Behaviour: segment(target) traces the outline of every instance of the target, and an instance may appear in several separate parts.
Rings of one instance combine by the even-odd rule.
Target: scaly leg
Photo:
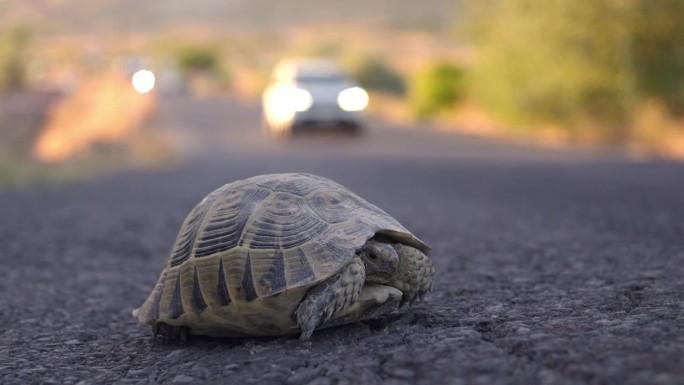
[[[400,256],[400,262],[394,275],[390,280],[389,285],[397,288],[403,292],[402,305],[407,304],[411,304],[418,299],[422,299],[431,290],[432,280],[435,274],[434,266],[428,257],[418,249],[401,244],[394,244],[392,245]]]
[[[352,304],[337,312],[326,322],[318,328],[324,328],[361,321],[379,317],[397,310],[403,296],[402,292],[394,287],[366,282],[358,298]]]
[[[336,275],[321,283],[309,290],[304,299],[295,312],[298,324],[302,332],[300,338],[302,340],[306,340],[310,338],[314,330],[332,317],[335,313],[340,312],[356,301],[363,288],[365,280],[365,268],[361,258],[356,257],[343,269]]]

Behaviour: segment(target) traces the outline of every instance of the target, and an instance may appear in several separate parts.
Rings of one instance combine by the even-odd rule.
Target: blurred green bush
[[[462,68],[452,63],[446,62],[437,62],[414,74],[411,78],[409,92],[409,100],[415,113],[419,118],[423,118],[431,116],[443,110],[453,108],[456,102],[465,95],[465,82],[464,84],[465,73]]]
[[[177,56],[178,63],[181,69],[185,72],[196,70],[202,70],[212,72],[218,71],[218,55],[217,50],[210,47],[196,46],[187,46],[178,49]]]
[[[360,85],[369,90],[387,93],[392,95],[401,96],[405,95],[406,89],[405,82],[402,76],[387,65],[381,58],[374,56],[369,56],[362,59],[358,64],[354,66],[353,74]]]
[[[511,122],[526,123],[545,122],[558,123],[567,128],[576,128],[589,122],[598,123],[606,139],[623,140],[631,134],[629,126],[637,105],[652,100],[665,104],[668,113],[678,117],[684,114],[684,2],[677,0],[599,0],[588,2],[569,0],[540,1],[530,0],[494,0],[486,2],[471,0],[467,3],[468,11],[463,19],[468,39],[475,44],[477,58],[468,76],[469,96],[495,114]]]
[[[198,96],[206,96],[212,93],[228,89],[232,86],[233,78],[232,68],[229,68],[226,58],[226,50],[215,43],[211,44],[185,44],[170,48],[175,54],[178,67],[186,77],[186,82],[191,92]]]
[[[0,32],[0,89],[17,89],[25,87],[26,77],[26,63],[27,65],[26,51],[29,41],[29,34],[26,29],[19,27],[15,27]]]

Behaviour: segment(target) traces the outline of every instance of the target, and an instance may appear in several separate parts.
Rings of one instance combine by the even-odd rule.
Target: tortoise
[[[324,177],[299,173],[256,176],[227,184],[212,192],[193,208],[183,223],[166,264],[151,294],[133,314],[141,325],[153,326],[155,337],[172,338],[189,334],[223,337],[274,336],[300,333],[300,339],[308,340],[315,329],[364,320],[387,314],[423,298],[430,290],[435,270],[429,258],[430,247],[407,230],[394,218],[341,185]]]

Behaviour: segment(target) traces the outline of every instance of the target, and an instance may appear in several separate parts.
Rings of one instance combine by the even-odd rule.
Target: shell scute
[[[270,191],[262,189],[247,189],[241,192],[228,192],[220,199],[215,200],[213,206],[207,210],[212,212],[207,217],[202,233],[198,234],[196,250],[193,255],[198,258],[216,254],[233,248],[238,245],[246,226],[256,207],[270,195]]]

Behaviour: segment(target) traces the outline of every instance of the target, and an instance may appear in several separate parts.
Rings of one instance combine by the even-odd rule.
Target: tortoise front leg
[[[329,320],[318,328],[325,328],[379,317],[397,310],[401,301],[403,296],[401,291],[394,287],[366,282],[358,298],[350,305],[340,311],[336,312]]]
[[[392,245],[400,256],[400,261],[396,271],[388,284],[399,289],[403,292],[402,305],[407,304],[411,304],[418,299],[422,299],[431,290],[433,278],[435,274],[435,269],[430,259],[418,249],[401,244],[394,244]]]
[[[357,256],[344,268],[336,275],[310,289],[301,303],[295,312],[298,324],[302,332],[300,338],[302,340],[306,340],[310,338],[314,330],[331,318],[334,314],[342,311],[357,300],[363,288],[365,280],[365,269],[363,261]]]

